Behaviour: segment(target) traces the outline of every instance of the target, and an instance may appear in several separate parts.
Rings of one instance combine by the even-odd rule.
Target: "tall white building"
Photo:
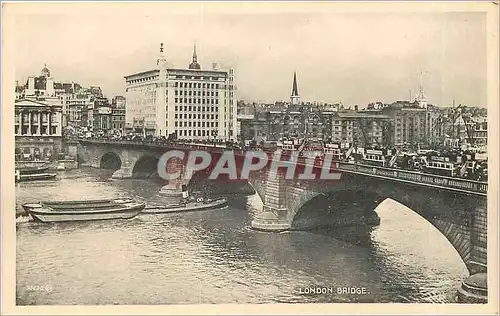
[[[211,139],[230,140],[236,140],[237,132],[237,110],[235,96],[234,69],[218,70],[215,65],[213,70],[202,70],[197,61],[196,47],[195,45],[191,65],[186,69],[168,68],[166,59],[163,54],[163,44],[161,44],[160,55],[157,61],[157,69],[142,72],[126,76],[126,112],[125,125],[127,129],[157,136],[167,136],[176,132],[178,139],[205,140]]]

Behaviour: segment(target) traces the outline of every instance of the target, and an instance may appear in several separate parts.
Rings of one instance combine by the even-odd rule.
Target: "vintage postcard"
[[[498,2],[194,2],[46,2],[3,2],[2,9],[2,311],[4,315],[60,314],[396,314],[423,313],[498,314]]]

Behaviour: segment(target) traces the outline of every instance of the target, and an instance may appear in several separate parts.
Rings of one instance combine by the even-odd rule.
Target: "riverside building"
[[[215,65],[212,70],[202,70],[197,58],[196,46],[194,46],[192,61],[187,69],[169,68],[166,59],[163,54],[163,44],[161,44],[157,65],[159,68],[125,76],[126,86],[126,107],[125,128],[132,131],[157,136],[166,136],[175,133],[178,139],[201,140],[217,139],[222,140],[236,140],[237,134],[237,109],[235,99],[234,69],[219,70]]]

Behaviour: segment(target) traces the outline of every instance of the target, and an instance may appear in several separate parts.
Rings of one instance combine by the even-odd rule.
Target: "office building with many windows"
[[[235,101],[234,69],[220,70],[215,67],[211,70],[202,70],[197,61],[196,46],[194,50],[192,61],[187,69],[168,68],[166,59],[163,55],[163,44],[160,50],[160,56],[157,61],[158,69],[147,71],[126,76],[126,106],[125,129],[157,136],[166,136],[175,133],[179,139],[202,140],[216,139],[223,140],[236,140],[237,134],[237,109]]]

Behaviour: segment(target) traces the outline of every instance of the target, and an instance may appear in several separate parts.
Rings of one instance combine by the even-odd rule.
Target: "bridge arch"
[[[471,241],[478,238],[474,235],[478,225],[482,225],[483,217],[486,218],[486,199],[482,203],[474,196],[447,191],[401,184],[395,185],[390,182],[383,182],[372,179],[351,177],[330,187],[301,189],[297,188],[287,188],[294,193],[287,196],[297,196],[287,203],[287,221],[292,229],[300,229],[304,218],[310,218],[314,216],[314,208],[309,206],[316,204],[327,205],[324,198],[334,196],[335,204],[340,211],[333,210],[330,218],[325,218],[326,213],[320,218],[323,225],[330,220],[332,226],[359,222],[361,225],[365,220],[369,224],[376,224],[374,217],[378,217],[375,212],[376,207],[386,200],[390,199],[408,208],[434,226],[450,242],[469,269],[471,261],[486,264],[486,252],[482,256],[475,253]],[[360,202],[364,202],[359,210],[355,206]],[[480,220],[474,220],[474,216],[478,217],[478,213]],[[352,194],[359,197],[354,200]],[[486,241],[484,241],[484,249],[486,249]]]
[[[205,189],[209,191],[216,186],[226,186],[230,187],[233,182],[230,181],[233,181],[225,178],[217,180],[210,180],[208,179],[212,171],[214,166],[210,166],[206,168],[195,172],[194,172],[190,179],[187,181],[185,183],[189,189]],[[260,198],[262,202],[264,202],[265,186],[265,182],[259,176],[255,174],[251,174],[248,180],[236,180],[236,184],[241,187],[248,185]]]
[[[117,152],[111,151],[104,154],[100,157],[99,166],[99,168],[104,169],[117,170],[121,168],[122,164],[122,160],[120,156],[116,153]]]
[[[290,208],[292,210],[289,214],[292,229],[304,228],[304,220],[316,227],[339,226],[343,226],[351,224],[368,224],[373,225],[377,217],[374,211],[379,204],[385,199],[376,193],[371,191],[360,191],[341,190],[320,193],[316,191],[308,191],[293,202]]]
[[[139,157],[135,162],[132,169],[132,178],[149,178],[158,176],[158,165],[159,157],[155,155],[146,154]]]

